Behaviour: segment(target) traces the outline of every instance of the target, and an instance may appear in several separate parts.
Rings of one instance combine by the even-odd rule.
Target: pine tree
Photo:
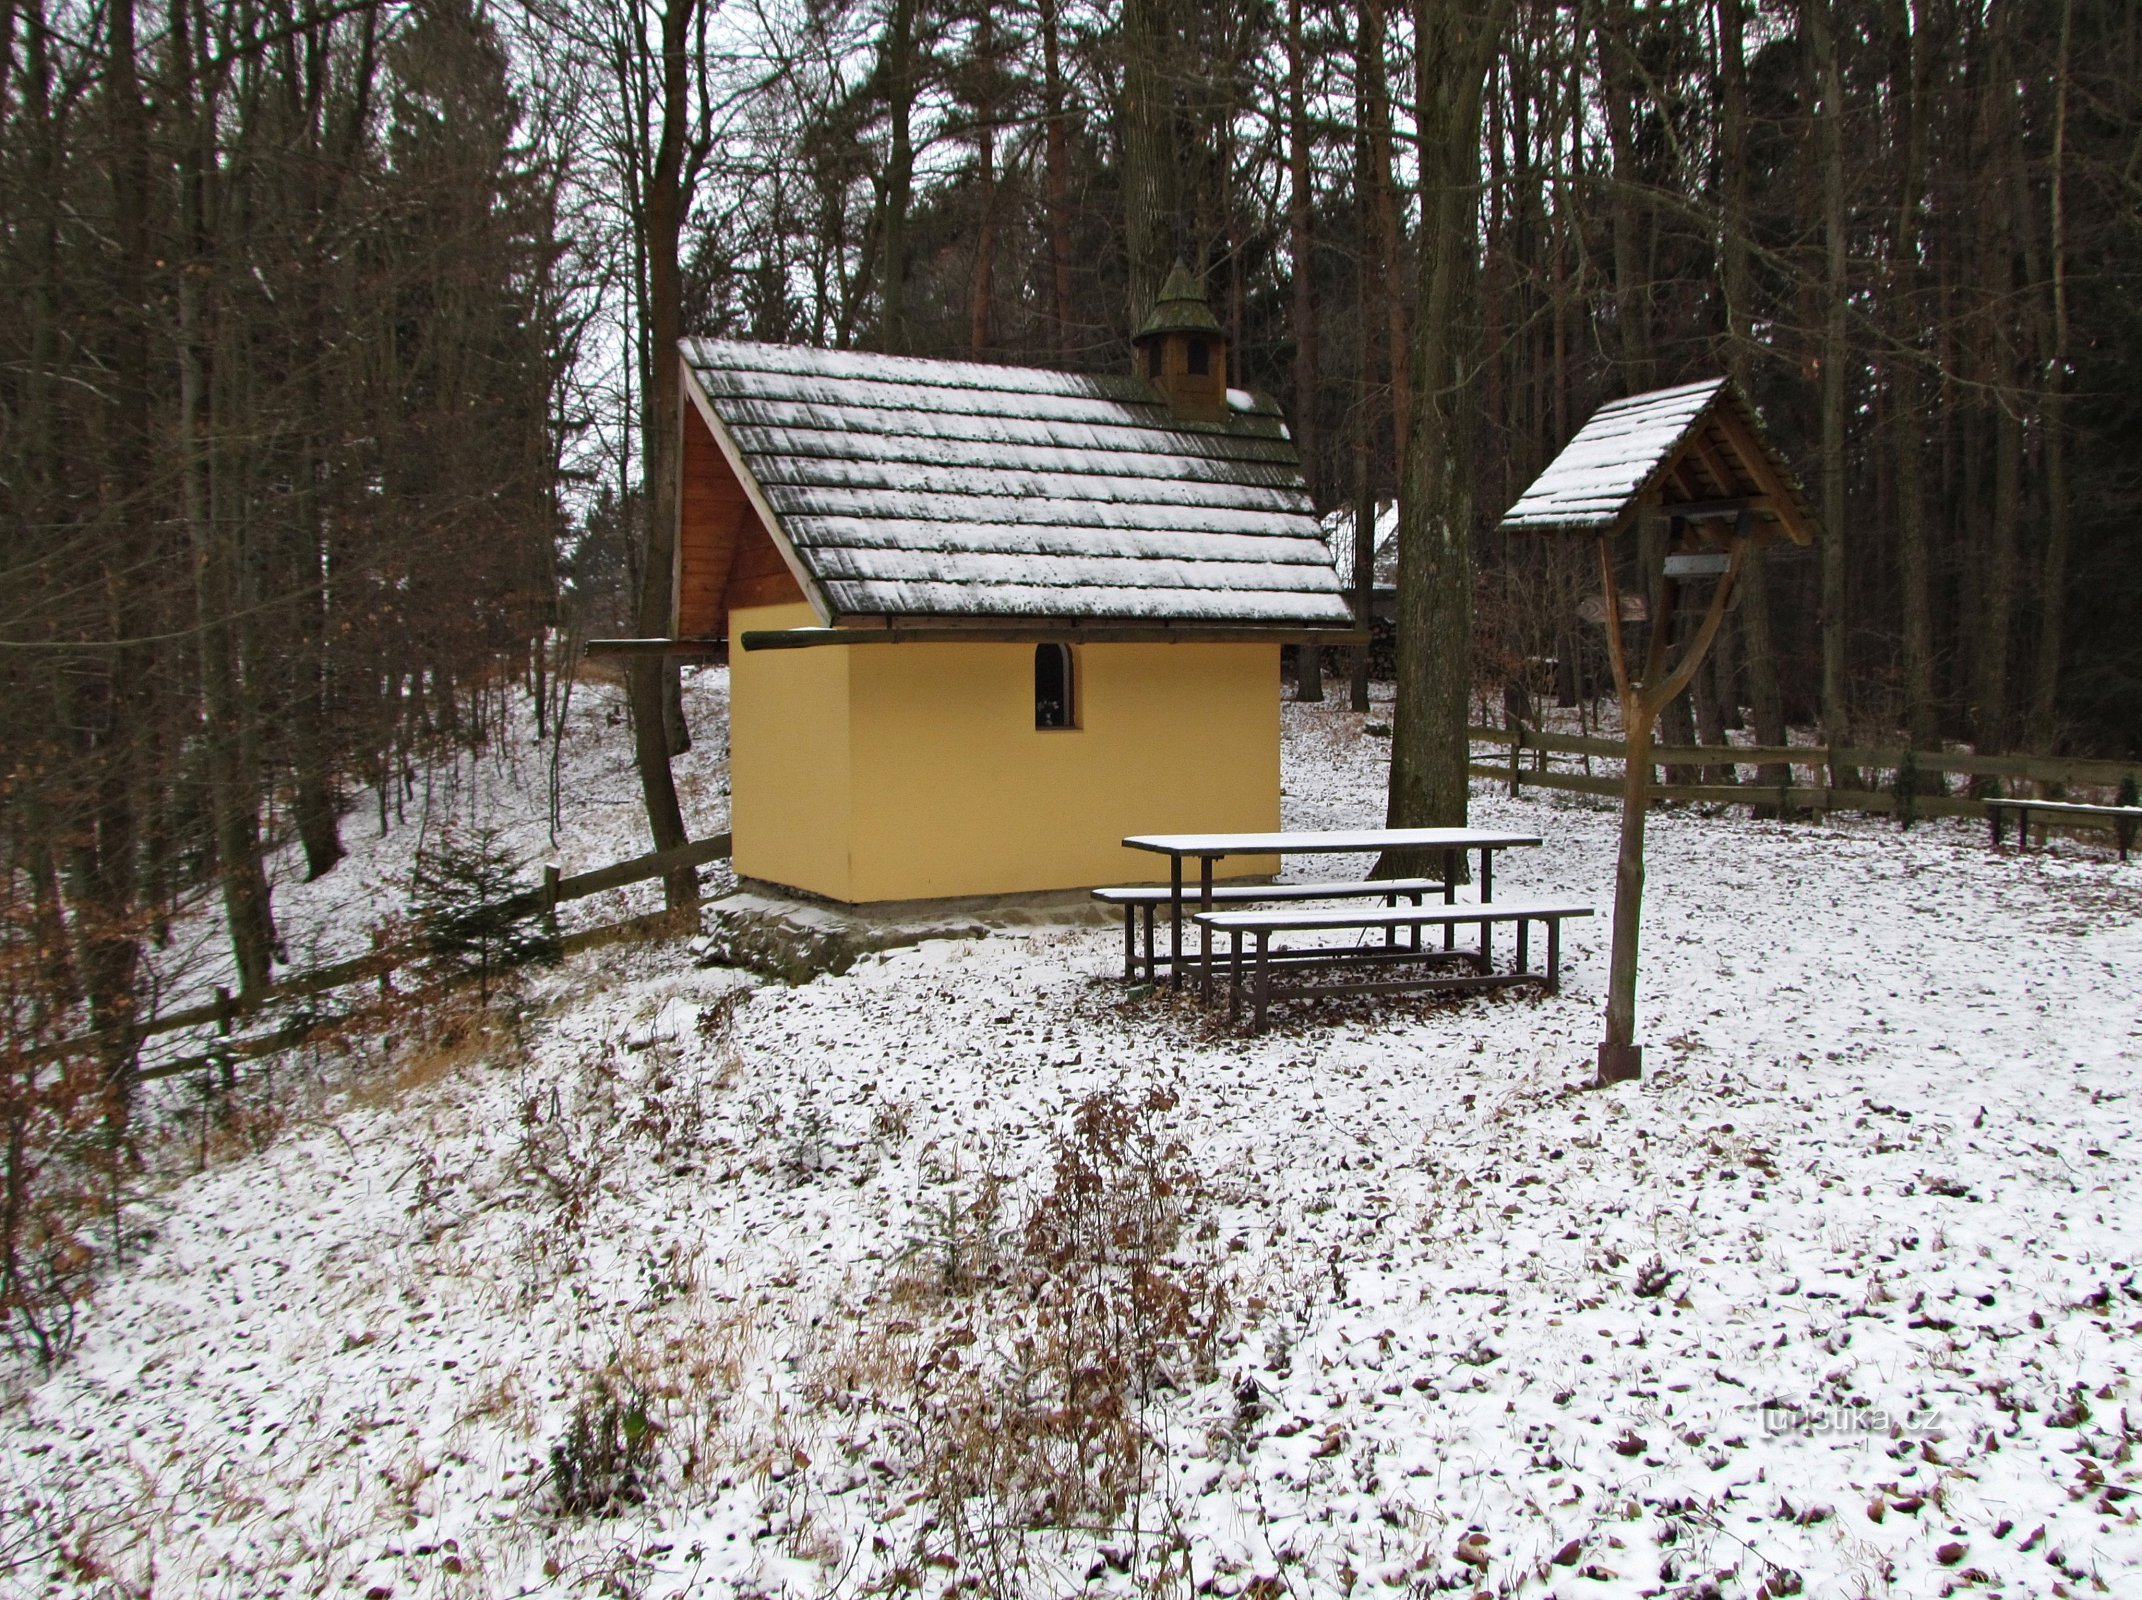
[[[409,909],[426,945],[431,969],[445,977],[475,976],[485,1005],[495,976],[524,964],[555,961],[562,950],[537,896],[517,883],[520,863],[505,843],[500,829],[486,826],[465,833],[447,832],[435,847],[420,854],[413,875]]]

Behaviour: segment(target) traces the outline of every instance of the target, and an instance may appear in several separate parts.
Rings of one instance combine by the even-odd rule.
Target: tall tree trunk
[[[1320,509],[1325,505],[1317,412],[1317,337],[1312,226],[1314,198],[1312,185],[1313,149],[1306,95],[1307,62],[1302,23],[1303,0],[1288,0],[1287,40],[1289,160],[1288,220],[1295,350],[1292,426],[1313,500]]]
[[[1311,139],[1307,110],[1305,46],[1302,25],[1302,0],[1288,0],[1287,37],[1289,172],[1288,213],[1294,335],[1295,340],[1293,430],[1314,504],[1324,505],[1318,490],[1321,475],[1316,426],[1317,398],[1312,234]],[[1322,650],[1317,645],[1304,643],[1296,645],[1296,699],[1319,703],[1324,697]]]
[[[1992,175],[1983,236],[1982,347],[1989,370],[1985,389],[1992,411],[1992,484],[1980,578],[1980,616],[1978,620],[1978,743],[1983,750],[2006,750],[2014,738],[2010,669],[2015,596],[2018,576],[2024,442],[2019,413],[2022,397],[2016,319],[2011,299],[2017,289],[2015,262],[2025,197],[2018,191],[2021,175],[2013,66],[2008,31],[2015,23],[2012,8],[1994,7],[1985,29],[1987,68],[1984,77],[1984,145]]]
[[[1168,0],[1126,0],[1122,33],[1126,52],[1123,68],[1124,119],[1123,170],[1129,325],[1134,331],[1146,318],[1179,248],[1173,75],[1174,29]]]
[[[676,460],[680,445],[681,403],[678,344],[681,331],[682,287],[679,247],[687,200],[684,178],[689,101],[687,45],[698,0],[667,0],[662,19],[660,135],[646,183],[642,230],[646,249],[648,301],[644,314],[648,330],[644,446],[648,523],[637,620],[642,637],[666,637],[672,632],[677,525]],[[681,847],[687,838],[671,766],[671,741],[666,721],[665,688],[674,681],[674,667],[658,656],[634,660],[629,678],[636,761],[654,849],[660,852]],[[688,867],[664,877],[666,903],[674,910],[697,902],[697,874]]]
[[[1070,186],[1066,96],[1062,70],[1058,0],[1039,0],[1044,62],[1044,154],[1053,347],[1059,360],[1066,360],[1071,352],[1071,303]]]
[[[2065,160],[2074,0],[2062,0],[2048,194],[2048,263],[2050,306],[2050,349],[2042,367],[2041,405],[2047,530],[2040,580],[2042,610],[2029,731],[2031,748],[2049,754],[2058,738],[2057,720],[2070,533],[2064,394],[2070,335],[2066,279]]]
[[[188,24],[188,0],[172,0],[167,35],[177,101],[179,264],[176,280],[180,499],[192,549],[204,744],[218,871],[242,998],[259,999],[271,977],[275,938],[259,828],[259,792],[255,764],[248,759],[253,739],[242,681],[240,618],[244,615],[242,517],[218,492],[216,407],[209,370],[216,333],[213,312],[204,302],[215,276],[216,237],[209,190],[215,179],[215,129],[222,111],[214,86],[199,79]]]
[[[882,348],[893,353],[904,353],[911,347],[907,316],[908,286],[908,214],[912,204],[915,153],[912,132],[912,116],[915,100],[915,0],[893,0],[883,47],[885,86],[890,115],[891,133],[884,187],[880,272]],[[697,0],[668,0],[671,8]]]
[[[1728,374],[1744,395],[1752,395],[1754,340],[1747,150],[1748,125],[1743,0],[1717,0],[1722,151],[1721,281],[1726,319],[1725,363]],[[1776,657],[1768,576],[1763,551],[1755,548],[1744,558],[1739,619],[1756,744],[1777,749],[1786,743],[1786,733]],[[1789,782],[1789,768],[1779,763],[1760,766],[1756,781],[1767,790],[1779,790]]]
[[[1357,34],[1354,184],[1356,225],[1355,318],[1356,391],[1352,451],[1353,481],[1353,547],[1356,624],[1371,636],[1352,653],[1349,708],[1360,714],[1371,709],[1370,679],[1374,626],[1375,509],[1374,447],[1380,416],[1375,378],[1376,337],[1369,311],[1377,268],[1377,229],[1361,197],[1368,193],[1373,150],[1369,129],[1366,47]]]
[[[1367,206],[1375,223],[1379,269],[1375,283],[1387,328],[1390,406],[1395,451],[1403,457],[1413,436],[1413,343],[1408,331],[1408,303],[1402,278],[1403,228],[1393,161],[1392,116],[1385,61],[1387,22],[1385,0],[1361,0],[1357,66],[1366,90],[1370,162]]]
[[[140,831],[133,763],[147,751],[145,722],[151,695],[151,649],[137,641],[154,630],[153,523],[149,475],[152,456],[149,374],[149,118],[138,71],[134,0],[112,0],[107,12],[104,93],[110,131],[111,232],[116,245],[109,368],[113,437],[98,514],[105,523],[105,622],[111,643],[96,681],[62,689],[60,726],[88,729],[89,827],[75,831],[71,870],[81,946],[78,957],[95,1027],[118,1030],[118,1042],[105,1052],[105,1123],[115,1142],[125,1138],[130,1116],[134,1062],[130,1037],[141,948],[135,898]]]
[[[326,874],[346,855],[341,839],[336,746],[338,653],[330,627],[331,564],[323,482],[330,472],[330,441],[354,431],[344,419],[349,401],[329,379],[333,328],[328,296],[338,265],[326,241],[369,128],[379,21],[378,12],[368,9],[360,20],[348,106],[338,119],[326,94],[331,59],[324,27],[311,57],[305,105],[306,148],[299,163],[301,245],[306,263],[299,290],[306,302],[296,334],[302,340],[306,409],[298,561],[297,723],[292,740],[294,778],[291,813],[306,860],[308,881]]]
[[[1471,385],[1477,334],[1481,110],[1485,81],[1510,4],[1503,0],[1478,10],[1460,0],[1414,0],[1423,223],[1420,233],[1413,426],[1405,457],[1399,557],[1398,682],[1387,818],[1392,826],[1462,824],[1467,814],[1469,748],[1467,732],[1471,679],[1474,502]]]
[[[1631,66],[1635,44],[1626,34],[1636,24],[1626,5],[1611,20],[1605,15],[1595,24],[1606,122],[1613,165],[1611,192],[1612,248],[1616,345],[1626,393],[1643,393],[1655,386],[1645,234],[1651,212],[1638,172],[1631,119],[1638,91]]]
[[[1851,359],[1847,333],[1850,285],[1848,281],[1844,149],[1844,80],[1829,0],[1804,0],[1802,14],[1809,40],[1820,110],[1816,120],[1823,246],[1821,364],[1821,485],[1823,526],[1821,548],[1821,709],[1825,740],[1833,750],[1849,744],[1852,734],[1848,705],[1849,625],[1846,513],[1847,464],[1845,446],[1848,365]],[[1831,781],[1842,788],[1858,787],[1858,778],[1832,759]]]
[[[996,120],[998,110],[993,89],[974,105],[977,128],[977,205],[979,213],[970,286],[969,352],[978,358],[990,349],[997,222]],[[981,68],[980,81],[992,84],[995,67],[995,30],[992,0],[981,0],[976,20],[975,53]]]
[[[1899,178],[1887,284],[1891,330],[1888,381],[1889,419],[1896,492],[1896,534],[1902,630],[1904,725],[1908,744],[1914,749],[1931,750],[1939,740],[1933,671],[1931,563],[1925,492],[1924,431],[1919,364],[1918,225],[1926,174],[1925,74],[1932,52],[1910,0],[1888,0],[1891,59],[1890,87]],[[1937,787],[1939,775],[1927,774]]]

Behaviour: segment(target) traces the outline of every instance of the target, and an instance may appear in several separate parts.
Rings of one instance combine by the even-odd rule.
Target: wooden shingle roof
[[[1226,422],[1184,421],[1145,380],[738,342],[683,340],[687,393],[748,485],[765,521],[831,622],[989,619],[1347,628],[1353,620],[1309,501],[1295,447],[1274,407],[1234,393]]]
[[[1601,406],[1503,516],[1498,530],[1506,533],[1552,531],[1609,534],[1625,529],[1647,505],[1670,513],[1679,507],[1746,502],[1763,524],[1761,531],[1807,543],[1814,523],[1804,496],[1768,438],[1756,413],[1727,378],[1715,378],[1635,395]]]

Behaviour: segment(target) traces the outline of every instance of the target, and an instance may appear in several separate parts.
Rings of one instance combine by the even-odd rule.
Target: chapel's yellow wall
[[[740,648],[737,635],[748,629],[772,630],[820,625],[810,606],[797,604],[733,610],[730,615],[730,753],[732,864],[737,874],[793,887],[834,900],[852,900],[849,828],[852,786],[849,738],[849,655],[855,652],[838,648],[747,652]]]
[[[1034,728],[1032,644],[919,644],[854,648],[850,674],[853,900],[880,901],[1062,889],[1166,877],[1166,859],[1120,847],[1131,833],[1269,830],[1280,822],[1278,646],[1236,645],[1097,644],[1074,647],[1075,729]],[[1278,863],[1266,857],[1223,862],[1228,874],[1271,873]]]
[[[1279,674],[1277,645],[1101,644],[1074,647],[1077,729],[1034,729],[1032,644],[903,644],[745,652],[734,643],[740,631],[815,625],[808,607],[754,608],[732,614],[731,769],[736,872],[850,903],[999,894],[1165,879],[1166,858],[1120,847],[1131,833],[1270,830],[1279,827]],[[1275,858],[1229,858],[1220,867],[1229,876],[1275,873]]]

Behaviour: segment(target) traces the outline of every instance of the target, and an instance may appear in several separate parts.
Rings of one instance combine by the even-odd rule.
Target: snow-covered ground
[[[1118,982],[1116,930],[1043,930],[904,950],[792,991],[692,967],[681,945],[606,947],[533,980],[521,1038],[329,1070],[265,1145],[169,1182],[139,1207],[154,1242],[103,1285],[73,1357],[49,1377],[21,1369],[0,1419],[0,1585],[182,1595],[831,1594],[1471,1594],[2142,1594],[2137,1191],[2142,869],[2075,845],[2024,858],[1989,853],[1977,829],[1665,814],[1651,822],[1640,1033],[1651,1049],[1641,1082],[1584,1092],[1602,996],[1606,918],[1571,925],[1563,994],[1396,1004],[1383,1016],[1290,1012],[1254,1041]],[[1016,1394],[1047,1379],[1049,1288],[1005,1265],[1037,1249],[1021,1222],[1066,1206],[1073,1109],[1097,1094],[1120,1099],[1184,1226],[1162,1276],[1194,1291],[1185,1323],[1215,1334],[1203,1360],[1163,1363],[1135,1418],[1151,1445],[1147,1492],[1074,1533],[1015,1536],[944,1492],[963,1449],[1021,1502]],[[1299,827],[1378,821],[1385,745],[1339,704],[1287,708],[1286,820]],[[1497,866],[1512,890],[1611,899],[1613,813],[1571,796],[1507,798],[1478,784],[1473,820],[1546,835]],[[625,742],[593,698],[567,869],[641,849]],[[640,1496],[601,1515],[559,1512],[552,1453],[606,1393],[639,1465]],[[329,905],[377,902],[406,868],[407,839],[359,855],[281,909],[294,928]],[[995,1396],[964,1435],[947,1407]]]
[[[273,909],[288,959],[277,975],[302,972],[371,950],[373,930],[406,911],[415,856],[444,838],[490,827],[532,883],[547,863],[569,876],[652,851],[632,750],[624,687],[607,676],[583,675],[569,698],[564,739],[536,741],[532,707],[525,694],[513,695],[513,728],[482,754],[457,753],[429,766],[411,765],[400,791],[357,790],[340,832],[349,855],[322,879],[306,882],[304,858],[294,844],[269,857]],[[727,668],[686,669],[685,702],[693,746],[672,765],[689,836],[702,838],[726,828],[729,809],[726,766]],[[212,894],[204,893],[195,915],[180,920],[170,945],[151,954],[161,980],[158,1010],[170,1011],[208,998],[216,984],[236,985],[234,964]],[[652,881],[561,905],[560,926],[569,931],[661,908],[661,885]],[[163,1036],[149,1057],[183,1053],[201,1041],[183,1034]],[[711,867],[710,892],[719,893],[724,869]]]

